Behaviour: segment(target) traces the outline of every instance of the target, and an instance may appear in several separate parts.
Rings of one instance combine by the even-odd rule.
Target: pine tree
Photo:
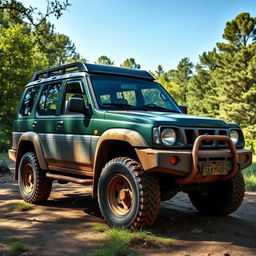
[[[95,64],[106,65],[113,65],[114,63],[112,60],[105,55],[100,56],[97,60],[96,62],[95,60]]]
[[[134,58],[129,58],[125,60],[120,66],[126,68],[136,69],[140,69],[140,64],[138,64],[136,63]]]
[[[186,98],[188,82],[194,72],[192,72],[193,64],[194,63],[190,62],[189,58],[183,58],[179,63],[176,70],[173,80],[180,88],[182,93],[182,104],[186,104]]]
[[[215,58],[216,68],[214,72],[214,79],[216,82],[218,90],[218,95],[217,99],[220,105],[219,116],[227,121],[235,122],[241,125],[245,130],[247,138],[247,142],[254,141],[256,137],[256,116],[255,112],[256,106],[256,78],[255,74],[256,66],[256,18],[251,17],[249,13],[241,13],[233,20],[227,23],[224,31],[223,38],[227,40],[227,43],[217,43],[218,50]]]

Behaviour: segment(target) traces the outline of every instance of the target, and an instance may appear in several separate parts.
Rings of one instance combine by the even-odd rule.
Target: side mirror
[[[88,115],[89,113],[89,108],[84,106],[86,105],[85,104],[83,99],[78,97],[73,97],[71,98],[70,98],[67,105],[68,111],[72,112],[81,113],[85,115]]]
[[[185,115],[186,114],[188,113],[188,109],[186,105],[180,105],[179,107]]]

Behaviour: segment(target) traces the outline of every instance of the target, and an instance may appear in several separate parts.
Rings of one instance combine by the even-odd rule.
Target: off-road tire
[[[195,208],[203,214],[215,216],[224,216],[230,214],[238,209],[242,202],[244,197],[245,187],[244,181],[243,177],[241,173],[240,173],[230,179],[226,180],[213,182],[208,184],[208,192],[193,191],[188,193],[190,199]]]
[[[33,152],[26,152],[21,159],[18,172],[18,182],[21,196],[23,200],[29,203],[33,203],[33,204],[45,201],[47,200],[51,192],[52,184],[52,180],[47,178],[45,175],[45,172],[40,169],[37,159],[36,154]],[[33,179],[31,183],[31,191],[28,191],[28,189],[26,189],[27,183],[28,183],[25,176],[26,168],[30,169],[31,175]]]
[[[106,221],[110,226],[117,227],[124,227],[134,229],[138,229],[142,227],[146,228],[151,226],[158,216],[160,204],[160,187],[157,178],[152,174],[144,172],[141,165],[135,160],[126,157],[114,158],[106,164],[101,173],[98,184],[98,201],[101,212]],[[118,177],[122,177],[127,180],[130,186],[132,197],[129,211],[123,215],[115,212],[109,200],[110,200],[111,191],[109,191],[113,180],[118,179]]]

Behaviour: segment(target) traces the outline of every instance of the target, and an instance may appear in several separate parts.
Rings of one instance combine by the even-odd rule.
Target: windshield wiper
[[[158,109],[158,111],[169,112],[180,113],[179,111],[167,109],[163,107],[156,105],[152,105],[136,106],[132,105],[123,103],[103,103],[102,106],[108,106],[119,107],[123,108],[128,107],[131,109],[143,110],[146,111],[153,110],[157,111]]]
[[[144,107],[140,107],[128,104],[122,103],[104,103],[101,105],[106,106],[121,107],[127,107],[135,109],[144,110],[148,110],[147,108],[143,106]]]
[[[165,112],[169,112],[180,113],[179,111],[175,110],[168,109],[157,105],[145,105],[143,106],[142,107],[142,108],[146,108],[148,110],[157,110]]]

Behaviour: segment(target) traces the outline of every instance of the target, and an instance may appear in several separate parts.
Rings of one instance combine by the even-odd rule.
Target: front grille
[[[185,142],[184,140],[185,147],[192,147],[196,138],[201,135],[216,135],[227,136],[228,134],[228,130],[215,128],[214,129],[212,128],[193,128],[195,129],[189,128],[184,128],[184,134]],[[224,141],[216,141],[211,140],[207,141],[202,141],[201,146],[201,148],[227,148],[227,143]]]

